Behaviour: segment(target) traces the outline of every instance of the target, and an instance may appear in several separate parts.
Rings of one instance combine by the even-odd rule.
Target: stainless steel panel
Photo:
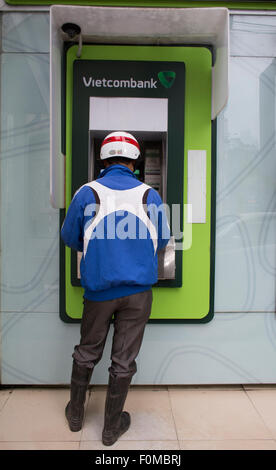
[[[161,250],[158,254],[158,280],[173,279],[175,279],[175,241],[174,237],[171,237],[169,242],[165,249]]]

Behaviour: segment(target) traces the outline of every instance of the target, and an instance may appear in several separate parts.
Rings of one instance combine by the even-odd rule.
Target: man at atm
[[[134,174],[135,165],[140,155],[139,143],[133,135],[125,132],[113,132],[104,139],[101,146],[100,156],[105,168],[98,179],[82,186],[74,195],[61,230],[61,237],[66,245],[83,253],[81,263],[81,283],[84,289],[84,303],[80,344],[74,348],[70,397],[65,412],[71,431],[79,431],[82,427],[86,394],[94,367],[101,359],[112,318],[114,322],[114,329],[109,378],[105,407],[105,416],[102,437],[104,445],[111,445],[130,427],[130,415],[123,410],[131,380],[137,369],[135,360],[141,347],[145,326],[151,313],[152,295],[151,286],[157,282],[157,251],[165,247],[170,237],[170,232],[162,201],[157,191],[138,180]]]

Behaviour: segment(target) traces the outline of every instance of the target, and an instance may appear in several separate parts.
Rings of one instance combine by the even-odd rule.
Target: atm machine
[[[108,133],[119,130],[133,133],[141,147],[141,158],[135,170],[137,178],[156,189],[169,209],[172,236],[167,248],[158,254],[158,282],[153,288],[152,322],[207,322],[213,318],[214,296],[215,189],[216,156],[215,151],[215,118],[225,100],[225,84],[219,83],[221,70],[226,71],[228,18],[226,9],[198,9],[203,10],[216,10],[218,14],[215,21],[208,22],[208,14],[204,11],[196,23],[200,30],[195,35],[195,24],[191,24],[194,13],[187,9],[178,9],[177,21],[172,19],[166,8],[166,19],[161,9],[153,9],[149,22],[154,30],[157,21],[159,25],[158,31],[164,32],[167,44],[160,45],[160,39],[149,40],[149,23],[145,27],[145,42],[143,45],[143,10],[137,9],[132,31],[124,40],[119,24],[134,17],[123,8],[106,8],[51,6],[51,95],[52,103],[51,126],[52,138],[51,163],[52,205],[61,208],[61,224],[75,191],[84,184],[99,177],[103,165],[99,158],[101,142]],[[63,246],[61,241],[60,252],[60,318],[67,322],[80,322],[82,313],[82,294],[79,265],[82,254]],[[181,40],[176,36],[169,39],[166,30],[168,23],[174,25],[186,26],[187,30]],[[116,32],[109,31],[109,37],[104,36],[96,19],[99,13],[102,22],[104,15]],[[65,19],[72,24],[79,24],[79,32],[75,38],[66,36],[64,25]],[[217,33],[218,43],[211,45],[216,35],[211,27],[216,28],[220,20],[223,27]],[[221,86],[215,93],[215,80]],[[64,199],[60,187],[65,186]],[[207,36],[204,28],[211,28]]]
[[[84,183],[98,178],[103,167],[99,157],[101,143],[105,136],[116,129],[129,132],[137,138],[141,148],[141,154],[136,171],[137,178],[156,189],[160,194],[164,203],[171,204],[174,200],[179,206],[181,216],[183,205],[183,163],[184,141],[183,137],[184,119],[184,93],[185,69],[184,64],[174,64],[174,84],[165,88],[158,79],[160,68],[166,66],[172,68],[172,63],[167,64],[156,62],[150,65],[144,61],[96,61],[92,60],[74,60],[73,69],[73,83],[72,154],[72,181],[73,191],[77,190]],[[172,237],[167,247],[158,254],[159,286],[164,285],[178,287],[182,286],[182,258],[175,250],[174,237]],[[74,286],[80,286],[80,275],[79,268],[81,253],[76,254],[72,249],[71,258],[71,281]],[[80,150],[85,157],[80,169]],[[168,154],[175,156],[169,165]],[[167,188],[168,178],[175,183]],[[168,129],[169,125],[171,138],[168,140]],[[78,145],[82,142],[81,151]],[[90,86],[95,83],[99,86]]]
[[[98,178],[104,166],[99,157],[101,144],[106,135],[115,129],[126,130],[136,137],[140,145],[141,155],[137,163],[134,173],[138,179],[158,191],[165,205],[167,198],[167,162],[168,144],[167,140],[168,128],[168,98],[98,97],[91,96],[89,100],[88,181],[92,181]],[[163,281],[168,279],[175,280],[175,247],[174,238],[172,237],[165,249],[158,252],[158,279]],[[75,285],[79,285],[80,279],[80,262],[82,253],[77,253],[77,277],[75,271],[76,267],[75,254],[72,253],[72,279]]]

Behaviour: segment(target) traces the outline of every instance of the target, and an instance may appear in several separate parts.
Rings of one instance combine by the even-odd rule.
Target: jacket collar
[[[136,179],[137,179],[133,172],[127,167],[123,165],[119,164],[113,164],[115,165],[111,165],[103,170],[100,175],[100,178],[105,176],[107,175],[111,176],[119,175],[126,176],[130,176]]]

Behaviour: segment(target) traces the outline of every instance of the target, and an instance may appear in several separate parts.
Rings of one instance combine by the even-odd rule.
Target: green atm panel
[[[189,322],[208,321],[213,317],[214,239],[214,225],[215,163],[212,151],[211,94],[212,54],[208,47],[146,46],[107,46],[85,45],[80,58],[76,57],[78,46],[71,46],[66,52],[66,94],[65,98],[66,118],[65,128],[66,158],[66,211],[76,190],[91,179],[96,179],[101,170],[101,163],[97,157],[101,140],[109,131],[118,130],[102,127],[95,129],[91,125],[91,106],[97,103],[112,103],[112,112],[120,113],[121,102],[132,103],[146,103],[156,102],[165,103],[167,111],[167,132],[158,128],[157,132],[138,129],[123,129],[133,133],[142,145],[142,159],[137,170],[137,177],[156,188],[170,209],[171,226],[175,231],[175,269],[173,277],[159,280],[153,288],[153,303],[151,321],[185,321]],[[83,294],[78,273],[78,254],[62,244],[61,260],[61,319],[69,322],[80,321],[82,314],[82,298]],[[198,205],[197,186],[192,183],[196,173],[204,199],[201,209],[205,216],[198,220],[192,209]],[[158,155],[162,164],[161,177],[148,171],[148,162],[154,163],[153,155]],[[116,103],[120,104],[116,110]]]
[[[184,99],[185,67],[183,62],[137,61],[75,60],[73,67],[73,79],[72,158],[72,196],[78,188],[89,180],[97,178],[104,167],[99,159],[100,147],[102,141],[107,134],[115,129],[110,126],[120,126],[119,130],[128,129],[138,140],[141,147],[141,158],[137,168],[137,178],[155,187],[169,207],[177,201],[182,216],[183,206],[184,136]],[[182,253],[178,249],[175,254],[175,271],[173,279],[161,279],[157,286],[182,287]],[[71,251],[71,281],[73,285],[81,285],[77,273],[76,251]],[[182,217],[178,224],[182,229]],[[174,184],[166,184],[170,180]],[[159,266],[162,261],[159,257]]]

